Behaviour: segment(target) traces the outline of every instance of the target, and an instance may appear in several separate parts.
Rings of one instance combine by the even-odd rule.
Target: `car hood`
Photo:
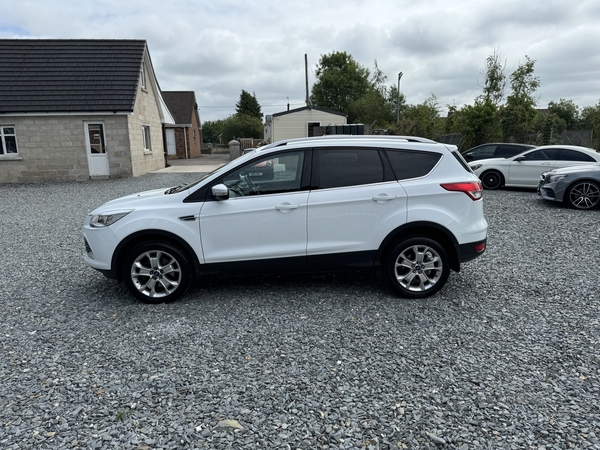
[[[564,174],[584,172],[593,172],[600,171],[600,164],[589,164],[589,165],[567,166],[569,167],[557,168],[544,173],[560,174]]]
[[[148,205],[152,205],[159,206],[168,202],[174,195],[166,195],[167,188],[161,188],[128,195],[109,201],[90,213],[91,214],[112,211],[133,209]]]

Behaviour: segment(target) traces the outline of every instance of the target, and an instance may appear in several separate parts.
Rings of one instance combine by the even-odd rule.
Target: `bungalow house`
[[[173,124],[174,120],[164,101],[154,72],[145,40],[64,40],[0,39],[0,183],[52,181],[78,181],[94,178],[112,178],[136,176],[165,167],[162,124]]]
[[[264,137],[266,142],[270,143],[285,139],[309,137],[314,135],[313,130],[314,128],[331,124],[347,124],[347,115],[343,113],[337,112],[314,106],[306,106],[299,108],[285,111],[266,116],[266,120],[264,126]]]
[[[169,159],[185,159],[199,157],[201,154],[202,135],[197,102],[193,91],[163,91],[162,94],[167,105],[175,120],[175,124],[165,124],[165,140],[167,148],[167,155]]]

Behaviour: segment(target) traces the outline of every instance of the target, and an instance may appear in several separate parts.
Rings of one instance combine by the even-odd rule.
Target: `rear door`
[[[398,183],[384,166],[384,152],[371,148],[335,147],[314,150],[312,189],[308,202],[308,243],[307,252],[309,265],[313,269],[346,266],[354,267],[372,265],[374,255],[380,244],[390,231],[406,221],[406,194],[402,186]]]

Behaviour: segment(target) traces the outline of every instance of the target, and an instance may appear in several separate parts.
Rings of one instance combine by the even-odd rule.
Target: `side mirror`
[[[514,161],[518,161],[518,162],[526,160],[527,159],[523,156],[519,157],[518,157],[514,159]]]
[[[223,184],[216,184],[218,185],[214,185],[211,189],[212,195],[218,200],[225,200],[229,198],[229,190],[227,186]]]

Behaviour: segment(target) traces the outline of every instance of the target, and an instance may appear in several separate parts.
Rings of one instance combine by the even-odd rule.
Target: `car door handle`
[[[376,196],[372,197],[372,200],[377,202],[379,203],[383,203],[388,201],[393,200],[397,198],[395,195],[379,194]]]
[[[293,204],[286,202],[283,203],[275,207],[276,210],[280,211],[285,212],[295,209],[299,208],[299,205],[297,204]]]

